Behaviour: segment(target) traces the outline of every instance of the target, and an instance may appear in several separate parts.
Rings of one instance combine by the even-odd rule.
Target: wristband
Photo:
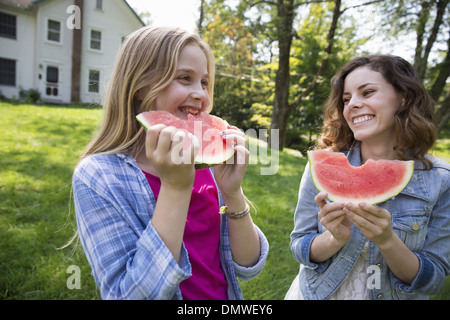
[[[244,217],[250,212],[250,208],[247,203],[246,206],[247,207],[243,210],[239,212],[229,212],[227,206],[222,206],[220,209],[220,214],[226,214],[228,218],[236,220]]]

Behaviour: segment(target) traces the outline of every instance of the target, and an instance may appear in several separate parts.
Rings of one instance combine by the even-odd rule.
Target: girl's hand
[[[232,159],[230,159],[225,163],[218,165],[214,167],[214,175],[216,182],[224,197],[233,197],[242,193],[241,186],[249,160],[249,152],[247,146],[246,138],[244,132],[233,126],[229,126],[229,129],[225,130],[223,134],[224,135],[224,139],[235,146],[235,153]]]
[[[334,237],[338,244],[342,245],[346,243],[350,237],[351,233],[351,222],[347,217],[344,210],[344,203],[340,202],[329,203],[325,200],[327,196],[327,192],[320,192],[315,198],[315,202],[319,205],[320,209],[318,215],[320,219],[320,223],[325,226],[330,233]]]
[[[373,242],[379,247],[387,244],[394,238],[394,232],[391,223],[391,216],[388,211],[377,206],[368,204],[364,202],[362,202],[357,205],[352,203],[346,203],[343,210],[344,210],[347,216],[357,228],[361,230],[361,231],[367,239]]]
[[[194,158],[199,149],[199,144],[196,139],[192,139],[193,143],[189,149],[185,150],[182,148],[186,135],[183,131],[173,127],[168,127],[162,124],[150,127],[147,132],[145,149],[146,151],[146,156],[157,172],[161,180],[161,184],[178,190],[187,188],[191,189],[194,181],[195,175]]]

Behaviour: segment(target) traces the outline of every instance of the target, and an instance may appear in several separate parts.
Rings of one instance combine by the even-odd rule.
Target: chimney
[[[71,102],[79,102],[80,100],[81,65],[82,51],[82,27],[81,28],[73,28],[73,34],[72,57],[72,64],[71,87]],[[83,10],[84,0],[74,0],[74,5],[80,8],[80,12],[81,26],[82,26],[83,16]]]

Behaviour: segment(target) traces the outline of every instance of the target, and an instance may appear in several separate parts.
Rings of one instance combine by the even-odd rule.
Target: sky
[[[196,28],[196,24],[199,14],[198,12],[200,4],[200,0],[126,0],[132,8],[136,9],[137,13],[149,11],[151,15],[151,26],[177,26],[190,32],[194,32]]]

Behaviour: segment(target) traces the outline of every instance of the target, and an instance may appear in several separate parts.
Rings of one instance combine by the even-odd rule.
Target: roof
[[[47,0],[0,0],[0,4],[2,4],[6,5],[20,9],[29,9],[34,6],[46,1]],[[141,24],[144,26],[145,24],[134,10],[128,3],[126,0],[123,0],[128,8],[129,8]]]
[[[11,6],[16,8],[23,9],[27,9],[34,5],[35,1],[37,3],[42,1],[30,0],[0,0],[0,4],[3,4]]]

